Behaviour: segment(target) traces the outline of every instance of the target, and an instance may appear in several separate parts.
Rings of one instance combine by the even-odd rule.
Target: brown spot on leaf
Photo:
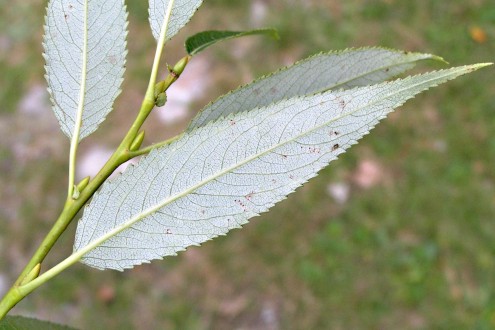
[[[340,147],[339,144],[334,144],[332,148],[332,151],[335,151]]]
[[[309,147],[309,152],[313,154],[319,154],[321,153],[321,149],[317,147]]]
[[[115,55],[109,55],[108,57],[107,55],[107,60],[110,64],[115,65],[117,63],[117,59]]]
[[[244,203],[240,200],[237,199],[233,201],[238,204],[242,209],[243,207],[244,212],[247,211],[247,207],[245,203]]]

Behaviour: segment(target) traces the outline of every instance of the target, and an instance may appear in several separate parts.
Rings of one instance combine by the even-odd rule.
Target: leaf
[[[419,92],[484,66],[480,64],[433,72],[387,83],[337,92],[327,92],[315,95],[292,98],[275,104],[230,116],[224,120],[214,122],[183,136],[173,144],[155,150],[112,182],[104,184],[85,211],[77,227],[73,258],[82,257],[81,262],[96,268],[121,270],[177,253],[192,245],[196,245],[240,227],[252,217],[266,211],[311,178],[364,135],[391,111]]]
[[[166,39],[170,39],[178,33],[190,20],[201,5],[204,0],[175,0],[173,6],[172,12],[167,30]],[[159,38],[166,11],[169,4],[170,0],[149,0],[149,20],[153,35],[158,42]]]
[[[430,54],[412,53],[381,48],[361,48],[320,54],[308,58],[272,74],[261,78],[222,97],[213,103],[206,106],[192,121],[188,127],[188,131],[233,113],[238,113],[267,105],[280,100],[292,97],[312,94],[329,90],[346,89],[358,86],[366,86],[384,81],[414,67],[417,61],[429,59],[443,60],[438,57]]]
[[[2,320],[0,320],[0,330],[62,330],[69,330],[74,329],[69,327],[49,322],[36,319],[19,316],[7,316]]]
[[[189,55],[194,55],[204,50],[210,46],[218,42],[235,38],[254,35],[266,35],[271,37],[274,39],[279,39],[279,36],[277,30],[270,28],[264,29],[259,29],[247,31],[206,31],[198,33],[192,36],[187,39],[185,44],[186,50]]]
[[[62,131],[71,139],[80,127],[79,136],[80,140],[94,132],[112,109],[113,103],[119,94],[125,68],[127,25],[127,12],[123,0],[90,0],[80,1],[58,0],[49,0],[45,25],[44,46],[46,65],[46,76],[55,114],[60,124]]]

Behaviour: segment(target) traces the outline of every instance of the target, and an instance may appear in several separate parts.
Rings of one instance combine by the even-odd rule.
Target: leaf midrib
[[[84,16],[83,31],[84,29],[83,38],[82,63],[81,71],[81,76],[80,85],[81,85],[79,97],[78,107],[76,120],[73,134],[75,138],[79,141],[80,137],[79,137],[82,124],[82,114],[83,114],[86,90],[87,69],[88,59],[88,4],[89,0],[84,0]]]

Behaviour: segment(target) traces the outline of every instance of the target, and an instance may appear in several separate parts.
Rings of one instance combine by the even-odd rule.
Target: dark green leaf
[[[208,47],[218,42],[225,40],[247,36],[254,35],[266,35],[271,37],[277,40],[279,37],[278,32],[274,29],[269,28],[265,29],[260,29],[248,31],[207,31],[201,32],[188,38],[185,44],[186,50],[190,55],[194,55],[202,51]]]
[[[50,322],[38,320],[36,319],[19,316],[8,316],[0,322],[0,330],[32,330],[30,329],[37,330],[73,330],[75,329],[63,325],[55,324]]]

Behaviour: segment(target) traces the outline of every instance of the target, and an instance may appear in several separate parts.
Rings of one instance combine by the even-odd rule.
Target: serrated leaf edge
[[[203,4],[204,0],[201,1],[201,2],[195,10],[194,12],[185,23],[182,27],[177,30],[177,33],[169,37],[166,37],[167,42],[169,40],[170,40],[176,35],[191,21],[193,16],[194,16],[201,6]],[[150,28],[153,36],[158,43],[159,39],[159,35],[157,36],[154,35],[152,26],[151,25],[151,10],[152,9],[148,8],[148,19],[150,24]]]
[[[166,199],[162,202],[139,213],[132,218],[100,238],[93,241],[88,244],[81,249],[74,252],[72,256],[78,256],[80,258],[112,237],[123,231],[172,202],[191,193],[216,178],[259,157],[263,154],[275,149],[288,142],[286,140],[284,143],[273,146],[261,152],[256,154],[256,157],[252,156],[241,162],[203,180],[199,183],[186,189],[181,193]],[[451,69],[431,71],[426,73],[385,82],[378,85],[385,85],[400,81],[406,81],[416,77],[443,72],[447,73],[442,77],[436,77],[435,80],[440,80],[452,74],[452,78],[442,81],[442,83],[460,76],[477,70],[485,66],[491,65],[491,63],[482,63],[478,64],[461,66]],[[276,203],[284,200],[302,185],[318,175],[321,170],[327,165],[326,161],[324,166],[304,180],[293,181],[297,183],[294,189]],[[293,138],[292,140],[299,138],[323,127],[343,117],[339,116],[329,121],[322,125],[319,125]],[[250,219],[268,211],[275,203],[270,203],[262,213],[252,213],[246,221],[238,226],[231,228],[230,230],[241,228]],[[116,270],[122,271],[126,269],[130,269],[142,264],[149,263],[153,260],[162,260],[165,256],[153,259],[141,261],[129,267],[125,267]],[[358,140],[354,140],[349,144],[349,148],[361,139],[368,134],[377,125],[372,125]],[[184,248],[179,249],[173,255],[186,250],[191,246],[199,246],[206,242],[191,244]],[[404,101],[394,106],[395,109],[401,106],[407,101],[415,97],[416,94],[404,99]],[[439,83],[435,83],[421,90],[423,92],[439,85]],[[395,94],[404,91],[402,89],[387,95],[381,99],[388,98]],[[232,114],[225,118],[233,118],[244,115],[244,113]],[[344,115],[347,116],[355,112],[364,109],[360,107]],[[208,241],[219,236],[224,236],[228,233],[221,233],[211,237]],[[320,95],[326,93],[333,93],[333,91],[314,93],[313,95]],[[308,96],[298,96],[290,99],[298,100]],[[368,87],[356,87],[347,91],[362,89]],[[161,148],[151,151],[150,156],[159,151]],[[273,106],[287,100],[282,100],[268,106]],[[165,148],[172,148],[178,142],[175,142]],[[185,132],[185,136],[193,133],[195,131]],[[377,118],[381,120],[387,116],[382,116]],[[366,107],[370,106],[373,103],[367,103]],[[424,80],[417,84],[425,84]],[[265,107],[260,107],[255,109],[259,110]],[[336,155],[337,158],[344,151]],[[96,193],[94,199],[100,194]],[[143,157],[139,163],[145,159]],[[208,126],[215,124],[209,123]],[[99,267],[91,266],[95,268]]]
[[[106,120],[106,118],[114,108],[115,101],[122,92],[122,84],[124,80],[124,75],[126,67],[127,61],[128,49],[127,45],[129,20],[128,19],[129,14],[124,0],[122,0],[125,17],[124,34],[125,35],[124,42],[125,51],[123,55],[124,55],[124,60],[122,70],[122,74],[119,80],[119,84],[120,86],[115,95],[114,101],[111,108],[106,116],[102,117],[95,125],[95,129],[79,137],[79,141],[83,140],[86,137],[95,132],[102,122]],[[48,66],[46,52],[46,48],[47,46],[45,41],[47,36],[47,15],[45,13],[44,18],[43,30],[42,47],[43,49],[42,56],[45,61],[44,69],[45,71],[44,77],[47,82],[48,80]],[[58,105],[55,99],[51,88],[47,85],[47,90],[52,107]],[[52,111],[59,122],[59,125],[63,133],[70,138],[62,128],[60,122],[63,121],[63,118],[59,118],[57,111]],[[45,11],[47,14],[49,3],[45,6]],[[57,1],[55,0],[49,0],[52,1]]]
[[[360,47],[356,48],[348,48],[341,50],[334,50],[326,52],[320,52],[305,58],[294,63],[278,69],[268,74],[259,77],[249,83],[240,85],[236,88],[210,102],[200,110],[190,123],[186,130],[186,131],[190,131],[196,128],[191,126],[193,123],[195,118],[201,114],[205,109],[236,92],[249,86],[251,86],[263,80],[271,77],[312,60],[318,57],[343,54],[356,51],[377,50],[383,50],[393,52],[398,54],[402,53],[409,56],[418,57],[413,60],[405,62],[399,62],[393,65],[384,66],[372,71],[369,71],[365,74],[369,74],[376,72],[395,66],[411,63],[422,60],[434,60],[447,63],[442,57],[427,53],[411,52],[407,52],[385,47]],[[364,76],[365,75],[353,77],[353,79],[341,82],[336,86],[344,84]],[[327,91],[330,89],[325,89],[314,93],[306,94],[309,95],[313,95]],[[332,90],[339,90],[333,87]]]

